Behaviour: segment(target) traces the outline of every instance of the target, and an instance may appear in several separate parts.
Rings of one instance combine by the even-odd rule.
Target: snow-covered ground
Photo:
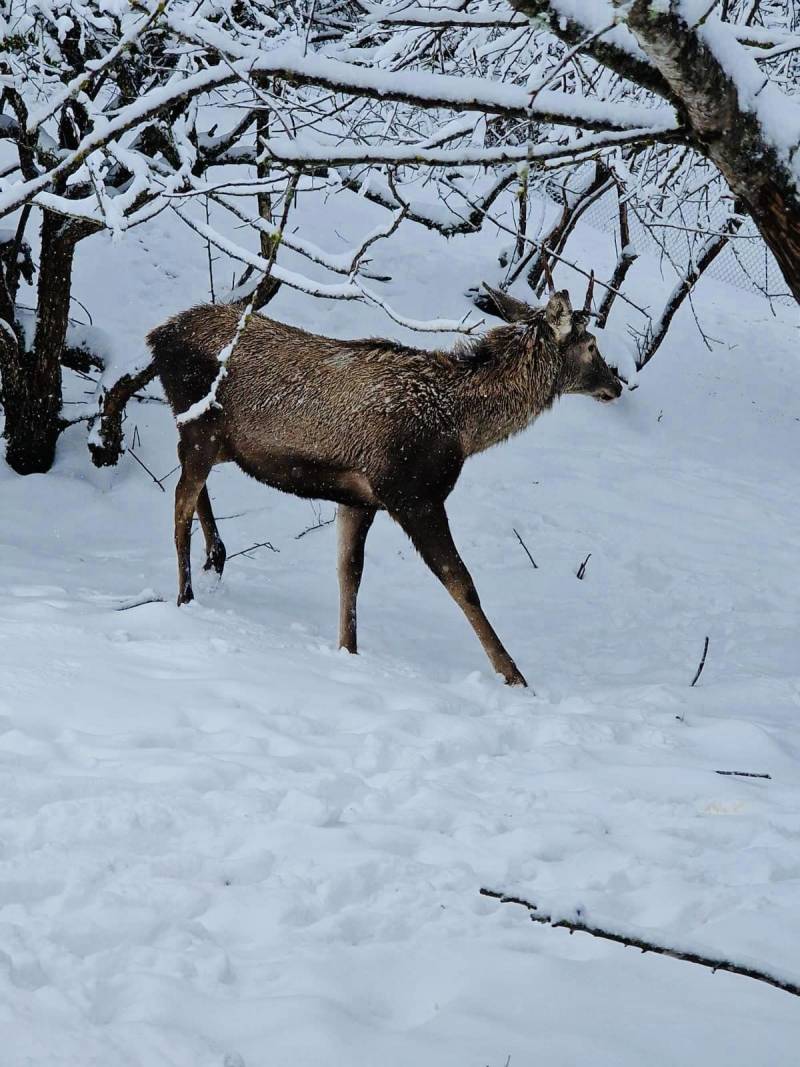
[[[92,469],[80,427],[66,433],[52,474],[21,479],[0,465],[0,1060],[2,1067],[527,1067],[796,1064],[800,1039],[800,1001],[761,983],[532,924],[523,909],[481,898],[481,886],[515,892],[560,917],[581,908],[588,921],[652,940],[742,962],[800,982],[800,497],[800,371],[795,314],[710,282],[698,302],[708,333],[727,342],[708,353],[687,311],[635,390],[611,408],[569,397],[520,438],[470,462],[449,506],[454,532],[492,620],[536,692],[508,690],[493,676],[469,627],[387,518],[379,517],[368,542],[358,658],[335,651],[334,526],[296,535],[334,510],[267,491],[232,468],[215,470],[209,485],[230,554],[265,540],[279,550],[232,558],[221,584],[200,578],[197,603],[176,608],[169,475],[165,494],[128,455],[113,472]],[[206,293],[204,252],[162,218],[118,245],[95,237],[80,248],[77,291],[127,359],[137,355],[145,329]],[[461,289],[493,265],[477,241],[440,245],[410,225],[402,255],[393,245],[394,306],[417,317],[462,315]],[[271,313],[331,334],[401,333],[372,310],[281,293]],[[174,466],[175,427],[163,405],[133,406],[139,457],[161,477]],[[115,610],[150,588],[167,602]],[[689,688],[708,634],[711,648],[698,686]],[[717,769],[771,774],[771,779],[718,776]],[[511,530],[519,530],[539,566],[533,570]],[[591,552],[583,582],[574,573]],[[88,386],[74,379],[70,399]]]

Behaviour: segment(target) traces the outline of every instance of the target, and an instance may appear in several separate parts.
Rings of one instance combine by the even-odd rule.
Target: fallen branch
[[[715,773],[725,776],[736,776],[771,780],[772,776],[768,773],[746,772],[722,770],[716,770]]]
[[[226,561],[229,563],[231,559],[241,555],[251,558],[253,558],[248,554],[260,548],[268,548],[273,552],[278,553],[280,550],[274,546],[271,542],[263,542],[259,543],[256,543],[247,548],[240,550],[231,554],[226,557]]]
[[[532,565],[534,569],[539,569],[527,546],[521,536],[515,528],[512,528],[513,532],[517,538],[521,546],[525,552]]]
[[[702,672],[705,664],[709,645],[709,637],[706,635],[704,645],[703,654],[695,675],[691,683],[691,687],[694,687]]]
[[[166,491],[162,483],[140,458],[135,453],[132,448],[127,448],[126,450],[137,463],[151,478],[164,494]]]
[[[132,599],[123,603],[115,608],[116,611],[126,611],[141,606],[152,603],[161,603],[165,602],[164,598],[156,594],[147,591]]]
[[[313,531],[327,526],[333,523],[336,518],[335,513],[331,518],[318,521],[318,522],[306,528],[296,535],[294,539],[299,540],[307,534]]]
[[[800,997],[800,985],[777,977],[761,970],[736,964],[728,960],[704,956],[693,952],[687,952],[632,936],[617,933],[585,923],[580,917],[573,920],[561,919],[555,920],[552,916],[539,912],[536,905],[521,898],[508,896],[502,893],[481,887],[480,895],[497,900],[501,903],[514,903],[528,909],[531,921],[556,928],[568,929],[570,933],[581,932],[597,938],[640,949],[644,953],[649,952],[692,963],[709,969],[713,972],[725,971],[751,978]],[[582,912],[578,908],[575,915],[580,916]]]

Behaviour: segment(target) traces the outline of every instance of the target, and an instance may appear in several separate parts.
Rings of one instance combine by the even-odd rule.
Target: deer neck
[[[541,337],[540,331],[520,326],[497,327],[479,341],[457,362],[455,389],[458,399],[459,433],[465,457],[480,452],[523,430],[543,411],[550,407],[559,394],[561,362],[558,346],[550,339]]]

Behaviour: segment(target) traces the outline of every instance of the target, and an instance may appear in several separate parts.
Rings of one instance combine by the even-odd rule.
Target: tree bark
[[[18,343],[16,353],[10,352],[11,339],[8,335],[4,340],[6,354],[3,360],[6,452],[6,462],[19,474],[44,473],[50,469],[54,460],[57,440],[62,428],[61,358],[68,324],[74,251],[77,242],[92,231],[45,209],[42,222],[40,263],[37,293],[37,318],[32,350],[25,352]]]

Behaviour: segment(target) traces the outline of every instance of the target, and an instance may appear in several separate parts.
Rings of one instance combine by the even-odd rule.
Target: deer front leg
[[[338,547],[337,566],[340,594],[339,629],[339,647],[353,654],[357,653],[357,598],[363,571],[365,541],[375,515],[375,509],[343,505],[339,505],[337,513],[337,533]]]
[[[426,564],[441,582],[462,610],[479,639],[495,671],[503,676],[507,684],[525,686],[527,683],[483,612],[473,581],[453,541],[443,504],[433,504],[418,510],[405,510],[391,513],[410,538]]]

